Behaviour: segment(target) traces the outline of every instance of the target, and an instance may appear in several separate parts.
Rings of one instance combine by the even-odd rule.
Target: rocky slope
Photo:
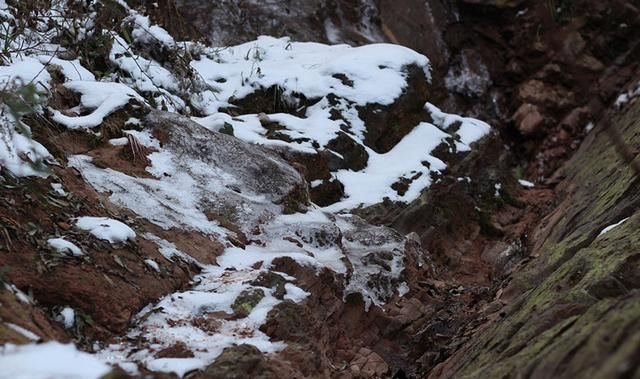
[[[637,168],[638,120],[638,8],[632,3],[500,1],[335,1],[283,2],[105,1],[0,2],[6,41],[0,78],[3,84],[0,207],[0,377],[327,377],[581,377],[592,371],[597,377],[637,376],[637,260],[634,255],[639,189]],[[407,45],[416,51],[383,43],[358,47],[322,45],[339,42],[359,45],[385,41]],[[492,124],[459,115],[469,113]]]

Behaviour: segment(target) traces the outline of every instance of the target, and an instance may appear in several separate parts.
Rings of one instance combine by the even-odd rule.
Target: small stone
[[[519,131],[522,135],[527,136],[535,133],[539,131],[544,122],[544,117],[540,112],[538,107],[528,103],[526,103],[521,105],[515,113],[513,117]]]

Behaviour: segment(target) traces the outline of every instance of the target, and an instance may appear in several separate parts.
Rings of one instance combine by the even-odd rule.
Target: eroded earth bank
[[[0,151],[0,378],[542,378],[559,377],[640,378],[640,94],[640,10],[633,1],[360,0],[306,1],[94,0],[0,1],[2,25]]]

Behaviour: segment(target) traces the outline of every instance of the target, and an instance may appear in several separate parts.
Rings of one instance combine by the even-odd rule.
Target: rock
[[[285,300],[273,308],[268,314],[266,323],[259,329],[275,340],[279,340],[287,342],[305,343],[309,341],[312,333],[313,317],[309,312],[307,308],[290,300]]]
[[[540,130],[544,123],[544,118],[537,106],[529,103],[526,103],[521,105],[512,117],[512,118],[516,124],[517,128],[522,135],[526,136],[534,134]]]
[[[358,352],[357,357],[350,364],[350,370],[356,377],[363,378],[382,377],[389,371],[389,367],[385,361],[376,353],[365,348],[361,348]]]
[[[591,113],[589,108],[585,106],[573,109],[564,117],[560,123],[563,126],[573,131],[577,131],[580,129],[585,127],[589,121]]]
[[[269,271],[260,274],[257,279],[249,283],[254,286],[259,286],[268,288],[275,289],[273,296],[282,301],[284,295],[286,294],[285,284],[288,283],[286,279],[280,275],[271,271]]]
[[[637,371],[635,356],[640,316],[640,277],[638,273],[640,241],[639,225],[640,193],[638,178],[620,156],[606,133],[591,133],[574,156],[559,172],[557,177],[562,178],[555,190],[564,192],[564,199],[530,234],[529,242],[534,259],[512,275],[509,286],[502,292],[502,299],[509,299],[513,305],[502,310],[502,317],[489,322],[453,355],[430,374],[431,378],[528,376],[533,377],[577,377],[587,370],[600,378],[623,378]],[[611,111],[609,120],[631,146],[640,143],[640,104],[636,103],[623,110]],[[603,229],[624,219],[628,220],[602,235]]]
[[[559,86],[552,86],[536,79],[532,79],[522,84],[518,90],[518,96],[522,101],[544,106],[555,109],[560,108],[564,108],[573,103],[574,99],[573,100],[574,95]]]
[[[577,62],[578,66],[585,68],[591,71],[596,72],[602,71],[605,67],[603,63],[599,60],[591,55],[581,55]]]
[[[234,312],[234,317],[239,318],[243,318],[248,316],[256,305],[265,297],[264,291],[261,289],[252,288],[244,291],[239,295],[231,306],[231,307]]]
[[[302,205],[306,204],[307,198],[304,181],[299,173],[283,160],[268,150],[249,144],[230,136],[208,130],[186,117],[173,113],[154,111],[149,114],[145,120],[145,124],[161,142],[164,148],[174,151],[184,157],[192,156],[222,170],[234,175],[242,189],[255,193],[265,195],[268,199],[277,204],[281,204],[292,198]]]
[[[368,159],[368,155],[363,146],[358,143],[351,137],[340,130],[337,137],[332,140],[327,144],[327,148],[340,154],[342,158],[339,157],[335,154],[325,154],[329,159],[329,168],[333,171],[340,169],[350,169],[354,171],[359,171],[366,167]]]
[[[424,106],[428,99],[428,80],[422,68],[414,65],[405,68],[407,75],[407,87],[403,93],[392,105],[384,106],[371,104],[358,109],[360,118],[364,121],[367,127],[364,143],[378,153],[386,153],[420,122],[428,119]]]
[[[234,379],[257,378],[261,379],[274,378],[278,377],[275,373],[269,370],[264,356],[257,348],[251,345],[243,344],[241,345],[225,348],[221,355],[210,365],[204,371],[205,378],[216,379]]]
[[[517,7],[521,5],[525,0],[463,0],[462,2],[467,4],[480,5],[489,6],[494,7],[500,9],[512,9]]]

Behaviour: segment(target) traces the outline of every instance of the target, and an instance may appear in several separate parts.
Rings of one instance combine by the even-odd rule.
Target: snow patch
[[[629,218],[625,218],[614,224],[610,225],[606,227],[600,232],[598,236],[601,236],[619,226],[626,222]]]
[[[76,225],[79,229],[84,230],[89,232],[97,238],[109,241],[111,243],[121,243],[130,240],[134,240],[136,236],[135,232],[127,225],[119,221],[110,218],[102,217],[81,217],[76,220]]]
[[[83,255],[81,249],[71,242],[68,241],[63,238],[54,238],[46,240],[48,245],[55,250],[60,253],[70,254],[75,256],[79,256]]]
[[[108,365],[100,361],[93,355],[79,351],[71,344],[66,345],[56,342],[49,342],[41,344],[16,345],[6,344],[0,347],[0,379],[49,379],[54,378],[77,379],[97,379],[108,373],[111,369]]]

